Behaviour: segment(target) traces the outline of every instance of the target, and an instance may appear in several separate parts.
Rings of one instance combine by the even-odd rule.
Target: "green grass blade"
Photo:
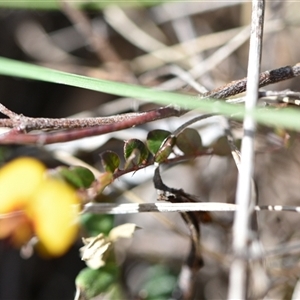
[[[165,2],[171,2],[171,0],[129,0],[131,1],[126,0],[110,1],[111,0],[101,1],[94,1],[79,0],[75,1],[72,1],[72,5],[77,8],[85,10],[100,10],[109,5],[132,6],[145,6],[156,5]],[[43,10],[60,10],[61,6],[58,0],[0,0],[0,8],[28,9]]]
[[[173,104],[188,109],[197,109],[203,112],[222,114],[228,116],[232,116],[236,119],[242,119],[244,114],[244,110],[243,106],[228,104],[221,100],[217,101],[206,100],[191,96],[168,92],[159,91],[139,86],[93,78],[59,71],[35,65],[6,58],[0,56],[0,75],[4,75],[48,82],[52,83],[61,84],[77,87],[115,95],[123,97],[130,97],[153,102],[165,105]],[[279,110],[273,109],[258,109],[253,112],[256,120],[262,124],[296,130],[300,130],[300,114],[298,109],[283,109]]]
[[[51,69],[27,63],[0,57],[0,74],[4,75],[24,78],[28,79],[44,81],[54,83],[67,85],[75,87],[87,89],[119,96],[137,98],[143,100],[154,102],[166,105],[170,104],[174,104],[191,109],[199,108],[205,111],[212,111],[214,108],[223,110],[224,114],[228,114],[240,112],[243,110],[239,107],[221,102],[217,105],[209,101],[201,101],[196,97],[167,92],[159,91],[139,86],[93,78],[69,73],[58,71]]]

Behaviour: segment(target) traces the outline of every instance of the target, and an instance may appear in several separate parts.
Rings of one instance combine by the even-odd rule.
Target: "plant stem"
[[[250,43],[248,66],[246,98],[245,107],[246,111],[250,113],[245,116],[243,125],[244,127],[244,135],[242,140],[241,153],[241,163],[236,194],[236,204],[239,205],[234,217],[233,234],[233,243],[234,259],[230,269],[228,299],[245,299],[247,292],[247,262],[244,256],[245,253],[248,253],[248,247],[247,243],[249,238],[250,209],[251,205],[255,206],[254,200],[254,194],[252,188],[252,179],[254,167],[254,136],[256,129],[256,122],[251,113],[255,109],[258,97],[258,91],[261,79],[259,75],[261,58],[265,0],[252,0],[252,19]]]

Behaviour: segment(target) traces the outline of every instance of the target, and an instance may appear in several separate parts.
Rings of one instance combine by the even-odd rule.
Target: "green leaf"
[[[219,138],[212,144],[211,148],[212,146],[213,150],[213,154],[221,156],[230,156],[231,154],[231,150],[226,137],[224,136],[223,136]]]
[[[173,150],[174,144],[175,146],[176,138],[177,137],[171,136],[165,140],[158,151],[155,156],[155,161],[159,163],[161,163],[167,159]]]
[[[66,168],[68,167],[61,167],[57,169],[59,173],[65,180],[76,188],[86,188],[90,187],[90,186],[95,179],[95,178],[92,172],[88,169],[80,166],[79,166],[74,167]]]
[[[77,276],[75,281],[76,285],[80,290],[83,299],[90,299],[100,294],[100,293],[104,293],[108,291],[111,287],[117,281],[118,277],[118,270],[115,264],[108,264],[103,267],[99,269],[94,269],[86,268],[81,271]]]
[[[176,276],[173,274],[166,268],[162,266],[157,265],[149,268],[146,275],[147,278],[145,283],[142,288],[144,290],[147,292],[147,300],[162,299],[167,299],[171,298],[172,291],[174,290],[177,280]]]
[[[112,215],[102,215],[87,213],[84,214],[80,216],[80,221],[84,228],[87,232],[89,237],[90,236],[96,236],[100,233],[102,233],[106,235],[107,236],[113,227],[114,225],[114,216]]]
[[[201,137],[198,132],[198,131],[192,128],[186,128],[177,136],[176,143],[177,146],[184,154],[189,155],[195,155],[197,154],[203,149]]]
[[[95,179],[94,174],[88,169],[84,167],[78,166],[74,166],[76,167],[71,167],[71,170],[76,173],[79,178],[81,179],[83,187],[86,188],[90,187],[90,186]]]
[[[147,136],[147,144],[148,148],[152,154],[156,154],[167,137],[171,135],[172,134],[168,131],[164,130],[157,129],[159,130],[154,130],[149,132]]]
[[[132,139],[124,142],[124,157],[126,161],[125,165],[125,169],[126,169],[132,166],[139,165],[147,160],[149,153],[148,149],[147,148],[143,142],[137,139]]]
[[[118,170],[120,163],[120,159],[118,155],[115,152],[111,151],[105,151],[100,155],[103,168],[105,169],[105,171],[113,174],[116,170]]]

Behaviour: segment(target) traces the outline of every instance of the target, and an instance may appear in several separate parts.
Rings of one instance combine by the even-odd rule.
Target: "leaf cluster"
[[[185,156],[196,156],[202,154],[205,149],[202,144],[201,136],[199,134],[197,130],[190,128],[186,128],[176,136],[169,131],[160,129],[153,130],[148,133],[145,143],[138,139],[131,139],[124,142],[124,156],[125,162],[124,167],[124,171],[145,166],[150,163],[162,163],[167,161],[171,153],[174,153],[174,149],[175,145]],[[113,173],[120,169],[120,159],[117,154],[111,151],[107,151],[101,154],[101,158],[102,164],[106,172],[110,172]]]

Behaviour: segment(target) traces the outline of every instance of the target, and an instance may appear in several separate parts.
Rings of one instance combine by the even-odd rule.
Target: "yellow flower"
[[[77,228],[76,217],[78,213],[79,201],[75,191],[65,183],[58,180],[52,179],[46,176],[46,170],[45,166],[35,159],[29,158],[19,158],[5,165],[0,171],[0,238],[10,237],[13,243],[17,246],[24,244],[36,233],[43,248],[51,255],[60,255],[64,253],[74,241],[77,233]]]

